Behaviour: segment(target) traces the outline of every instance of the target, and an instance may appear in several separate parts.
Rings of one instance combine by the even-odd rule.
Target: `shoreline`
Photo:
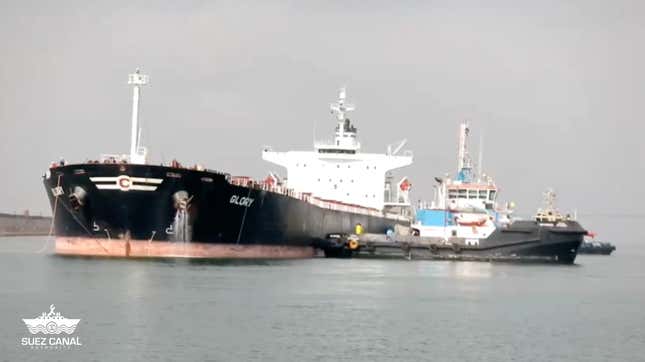
[[[47,236],[50,234],[47,232],[0,232],[0,237],[10,237],[29,236]]]

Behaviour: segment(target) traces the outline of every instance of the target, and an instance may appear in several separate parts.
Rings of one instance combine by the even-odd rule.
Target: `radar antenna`
[[[331,103],[330,107],[332,114],[335,114],[339,122],[344,122],[346,118],[346,113],[350,112],[355,110],[355,106],[350,104],[345,104],[346,96],[346,87],[344,86],[340,88],[338,100],[336,103]]]

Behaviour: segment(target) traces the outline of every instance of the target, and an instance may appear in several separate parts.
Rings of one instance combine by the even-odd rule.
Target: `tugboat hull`
[[[385,236],[376,234],[369,234],[356,236],[337,235],[332,239],[327,241],[328,254],[346,257],[386,257],[416,259],[462,260],[485,261],[506,261],[539,262],[570,264],[574,263],[578,249],[586,232],[577,222],[573,221],[562,222],[559,226],[546,226],[530,221],[517,221],[503,229],[498,229],[486,239],[478,240],[459,238],[452,238],[446,239],[434,237],[406,236],[393,236],[389,238]],[[358,242],[358,246],[350,247],[351,238]]]
[[[613,244],[604,242],[588,242],[584,241],[581,245],[577,253],[584,254],[606,255],[610,255],[616,248]]]

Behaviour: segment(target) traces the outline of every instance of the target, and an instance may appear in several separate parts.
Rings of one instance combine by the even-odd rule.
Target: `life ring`
[[[359,246],[359,245],[358,241],[354,239],[350,239],[348,243],[348,245],[349,249],[354,250],[356,250]]]

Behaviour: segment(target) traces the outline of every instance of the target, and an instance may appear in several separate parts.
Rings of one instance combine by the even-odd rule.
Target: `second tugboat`
[[[616,250],[616,246],[609,242],[603,242],[595,240],[596,234],[592,232],[588,232],[587,237],[583,242],[578,250],[579,255],[580,254],[608,255],[609,255]]]
[[[235,177],[226,173],[204,169],[200,166],[184,167],[176,161],[168,165],[154,165],[147,162],[147,150],[141,146],[138,120],[140,88],[148,83],[148,77],[137,72],[129,76],[129,84],[134,87],[130,154],[126,155],[103,155],[100,160],[69,164],[63,161],[51,165],[42,179],[53,210],[56,239],[55,251],[59,254],[73,255],[136,257],[247,258],[297,258],[314,256],[316,244],[322,242],[330,232],[351,232],[359,224],[366,232],[383,233],[387,230],[409,227],[408,188],[402,187],[397,190],[397,199],[392,201],[385,197],[384,188],[388,188],[385,178],[388,171],[412,164],[412,153],[369,154],[361,152],[356,129],[345,115],[354,108],[345,103],[345,90],[341,91],[338,101],[331,108],[337,119],[334,142],[316,144],[313,151],[280,153],[264,149],[263,159],[287,167],[288,179],[284,180],[273,174],[259,182],[247,177]]]

